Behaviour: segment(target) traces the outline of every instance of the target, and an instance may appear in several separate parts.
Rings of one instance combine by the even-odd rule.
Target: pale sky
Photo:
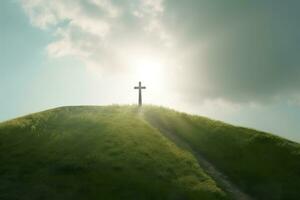
[[[300,141],[300,31],[298,19],[300,19],[300,2],[296,0],[253,0],[249,1],[231,0],[225,1],[213,0],[52,0],[1,0],[0,8],[0,122],[30,113],[60,106],[77,105],[137,104],[137,92],[133,88],[140,80],[147,88],[143,93],[143,103],[162,105],[186,112],[205,116],[237,125],[249,127],[270,132],[295,141]]]

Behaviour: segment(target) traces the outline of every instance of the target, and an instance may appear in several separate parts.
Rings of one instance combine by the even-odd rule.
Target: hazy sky
[[[186,112],[203,115],[237,125],[241,125],[271,132],[293,140],[300,141],[300,30],[299,22],[300,16],[300,0],[253,0],[249,1],[233,0],[222,1],[217,0],[52,0],[1,0],[0,8],[0,121],[6,120],[29,113],[59,106],[72,105],[98,105],[137,103],[137,91],[132,90],[140,79],[147,87],[143,95],[145,103],[162,105]]]

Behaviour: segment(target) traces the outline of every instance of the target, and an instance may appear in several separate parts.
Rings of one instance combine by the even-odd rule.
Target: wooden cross
[[[138,102],[139,106],[142,106],[142,89],[147,89],[145,88],[147,87],[141,86],[141,82],[139,82],[139,86],[135,86],[134,89],[138,89],[139,91],[139,97]]]

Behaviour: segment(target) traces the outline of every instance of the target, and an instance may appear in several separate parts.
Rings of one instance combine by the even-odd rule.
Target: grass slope
[[[31,115],[5,122],[0,124],[0,200],[17,199],[27,200],[42,199],[169,199],[228,199],[227,195],[223,192],[209,176],[205,174],[194,158],[192,154],[179,148],[146,122],[135,106],[109,106],[107,107],[67,107],[55,109]],[[164,118],[164,111],[176,118],[177,114],[166,110],[161,110],[160,117]],[[173,125],[176,130],[177,125]]]
[[[146,119],[158,128],[161,132],[166,131],[171,132],[190,144],[196,152],[199,152],[230,178],[233,182],[253,197],[263,200],[277,200],[281,199],[292,200],[300,200],[300,145],[282,138],[266,133],[250,129],[232,126],[224,123],[197,116],[193,116],[160,107],[149,106],[144,108],[143,112]]]

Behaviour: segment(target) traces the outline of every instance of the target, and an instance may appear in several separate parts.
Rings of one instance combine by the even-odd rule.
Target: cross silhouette
[[[139,106],[142,106],[142,89],[146,89],[147,88],[141,85],[141,80],[139,83],[139,86],[135,86],[134,89],[138,89],[139,91],[139,97],[138,102]]]

